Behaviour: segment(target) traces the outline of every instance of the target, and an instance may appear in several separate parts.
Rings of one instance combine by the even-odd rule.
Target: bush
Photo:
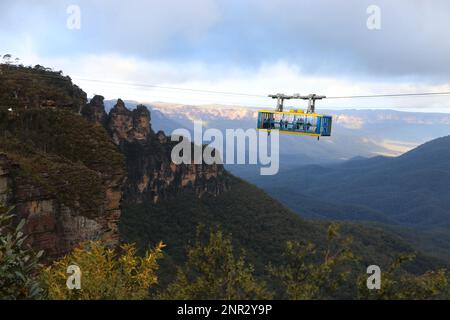
[[[42,290],[36,278],[37,271],[40,267],[39,263],[39,259],[42,255],[42,251],[37,253],[28,248],[25,242],[26,238],[22,231],[25,221],[24,219],[14,228],[12,222],[14,216],[10,214],[11,209],[8,210],[0,206],[0,299],[37,299],[41,297]]]
[[[210,232],[208,242],[204,244],[200,239],[200,235],[198,232],[196,242],[193,247],[188,248],[187,255],[187,261],[183,267],[178,268],[176,279],[168,287],[159,297],[163,299],[173,299],[178,300],[201,299],[205,300],[214,299],[222,300],[251,299],[269,299],[273,296],[265,289],[265,284],[256,280],[253,275],[254,270],[252,266],[247,263],[243,254],[238,257],[235,257],[230,236],[224,236],[222,232],[219,230]]]
[[[281,281],[285,289],[287,298],[295,300],[304,299],[329,299],[335,294],[336,290],[348,280],[352,271],[351,265],[357,260],[349,248],[351,243],[351,238],[342,238],[339,234],[339,229],[337,224],[331,224],[328,230],[327,244],[325,248],[321,249],[312,243],[302,244],[295,241],[288,241],[284,255],[284,260],[282,264],[278,266],[269,265],[268,270],[273,277]]]
[[[405,271],[401,267],[405,262],[413,260],[416,256],[412,255],[403,255],[395,259],[387,270],[381,273],[381,286],[380,290],[368,290],[366,284],[367,277],[360,277],[358,283],[358,299],[365,299],[394,300],[401,300],[405,299],[410,300],[450,299],[449,275],[447,269],[440,269],[426,272],[420,275],[414,275]]]
[[[147,298],[149,288],[158,282],[156,274],[158,267],[157,261],[162,257],[163,242],[161,242],[152,250],[147,251],[143,257],[137,256],[134,245],[126,244],[120,247],[121,254],[104,246],[100,241],[90,241],[82,244],[76,248],[68,255],[54,262],[42,271],[42,280],[45,285],[47,298],[60,300],[65,299],[92,300],[134,300]],[[67,269],[71,264],[79,267],[81,271],[81,289],[69,289],[66,284],[68,278]]]

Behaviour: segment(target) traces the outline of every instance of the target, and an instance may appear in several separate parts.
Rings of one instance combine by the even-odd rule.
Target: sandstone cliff
[[[36,250],[44,250],[46,259],[50,260],[65,254],[80,242],[91,239],[103,239],[108,244],[114,246],[119,242],[118,223],[121,213],[121,203],[154,203],[174,196],[182,189],[193,189],[198,198],[206,194],[217,195],[228,188],[227,175],[221,165],[176,165],[172,163],[170,155],[174,143],[162,132],[155,133],[151,127],[149,110],[143,104],[130,111],[120,99],[108,115],[105,111],[102,96],[96,96],[86,104],[86,94],[73,84],[69,78],[42,68],[13,68],[3,70],[2,78],[8,76],[0,85],[0,173],[0,201],[16,208],[17,219],[27,218],[26,231],[29,235],[29,241]],[[20,81],[25,75],[34,81]]]
[[[127,172],[127,180],[124,187],[124,201],[128,203],[141,203],[147,201],[155,203],[161,199],[169,197],[184,188],[192,188],[200,198],[205,193],[216,195],[227,189],[227,178],[222,165],[190,164],[175,165],[171,160],[170,152],[175,143],[161,131],[155,134],[151,127],[151,119],[149,110],[144,105],[139,105],[133,110],[129,110],[120,98],[117,103],[111,110],[105,121],[99,120],[103,117],[96,117],[96,123],[100,125],[106,123],[106,127],[112,138],[125,156]],[[103,103],[103,97],[95,96],[92,100],[95,104],[90,103],[86,107],[86,114],[106,114],[103,106],[98,107],[97,102]]]
[[[121,191],[117,180],[108,182],[102,204],[94,215],[85,215],[80,207],[67,205],[60,201],[56,195],[39,185],[32,182],[20,175],[21,166],[10,159],[4,154],[0,154],[0,199],[9,204],[14,205],[18,220],[23,218],[27,220],[25,231],[29,236],[28,240],[35,250],[44,250],[46,260],[50,260],[68,252],[75,246],[82,241],[90,239],[102,239],[109,245],[115,245],[118,241],[117,223],[120,216],[119,206],[121,197]]]
[[[50,260],[65,254],[80,242],[90,239],[103,239],[108,245],[115,246],[119,242],[118,227],[124,182],[126,178],[124,158],[105,130],[85,120],[79,113],[87,101],[85,93],[71,82],[70,78],[62,76],[60,72],[53,72],[39,66],[32,68],[1,65],[0,80],[0,198],[1,204],[14,207],[17,221],[23,218],[28,219],[24,229],[29,235],[28,240],[35,250],[45,250],[45,259]],[[93,117],[101,121],[101,115],[94,114]]]
[[[90,239],[102,239],[110,246],[116,245],[119,239],[117,230],[123,186],[126,176],[124,169],[124,159],[103,129],[90,125],[79,116],[66,112],[62,114],[55,110],[35,111],[28,110],[14,115],[6,115],[6,120],[10,126],[9,130],[4,132],[5,138],[0,138],[0,200],[8,206],[14,206],[17,219],[28,219],[24,229],[29,235],[29,241],[35,249],[44,250],[46,259],[52,259],[66,253],[82,241]],[[27,119],[30,114],[35,121],[28,125]],[[50,132],[55,135],[50,142],[47,138]],[[35,112],[40,113],[40,118],[35,118]],[[52,124],[42,129],[43,123]]]

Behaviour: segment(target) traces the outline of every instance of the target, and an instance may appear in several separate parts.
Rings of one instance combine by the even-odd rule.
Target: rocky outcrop
[[[82,108],[81,113],[86,119],[93,123],[98,124],[102,126],[106,126],[107,122],[107,115],[105,111],[104,104],[104,97],[99,95],[95,95],[90,101],[89,103]]]
[[[150,202],[155,203],[162,199],[176,195],[181,190],[187,188],[194,190],[199,197],[206,194],[217,195],[228,189],[227,182],[227,176],[222,165],[190,164],[185,164],[175,165],[171,160],[170,154],[174,144],[160,134],[154,135],[144,143],[137,141],[122,143],[121,148],[126,156],[126,164],[128,173],[128,177],[124,191],[124,201],[128,203],[137,203]]]
[[[143,105],[139,105],[133,110],[129,110],[120,98],[111,110],[106,121],[106,127],[114,142],[120,149],[125,156],[128,176],[124,189],[124,201],[128,203],[157,202],[161,199],[169,197],[184,188],[194,189],[199,197],[208,194],[216,195],[227,189],[226,175],[222,165],[190,164],[175,165],[171,160],[171,153],[174,143],[160,130],[156,135],[151,127],[150,121],[151,119],[149,110]]]
[[[117,103],[110,111],[107,122],[107,129],[110,133],[114,142],[119,145],[125,142],[141,141],[145,142],[152,132],[150,124],[150,113],[146,107],[142,105],[138,105],[133,111],[128,110],[121,99],[118,99]]]
[[[128,203],[142,203],[148,201],[153,203],[176,194],[180,190],[186,188],[194,189],[199,198],[205,194],[217,195],[227,189],[227,176],[222,165],[190,164],[175,165],[171,160],[171,153],[174,143],[161,131],[155,134],[151,127],[151,117],[149,109],[143,105],[139,105],[133,110],[128,109],[123,100],[119,99],[108,115],[106,115],[102,96],[95,96],[83,110],[83,114],[92,122],[99,124],[104,124],[113,141],[125,156],[127,179],[123,187],[124,195],[124,201]]]

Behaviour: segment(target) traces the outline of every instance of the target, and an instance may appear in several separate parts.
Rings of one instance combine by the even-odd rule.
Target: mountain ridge
[[[447,260],[450,256],[450,247],[447,242],[450,237],[450,168],[450,135],[427,142],[397,158],[377,157],[348,161],[336,164],[303,166],[283,172],[269,181],[255,178],[254,182],[274,197],[303,216],[324,219],[371,222],[384,224],[397,228],[399,233],[405,235],[412,242],[418,244],[413,238],[414,232],[421,232],[427,240],[423,247],[431,248],[433,243]],[[409,228],[416,231],[404,232],[401,228]],[[335,206],[335,210],[332,214],[327,209]],[[347,212],[341,208],[348,208]],[[286,184],[291,186],[288,190]]]

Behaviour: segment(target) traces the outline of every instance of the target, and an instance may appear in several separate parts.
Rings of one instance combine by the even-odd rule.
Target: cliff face
[[[190,164],[175,165],[171,160],[171,153],[174,143],[161,131],[155,134],[151,127],[151,120],[150,113],[146,107],[142,105],[137,106],[133,111],[127,109],[123,101],[119,99],[108,115],[106,121],[106,127],[116,145],[118,145],[125,157],[127,172],[127,180],[124,186],[124,201],[128,203],[142,203],[148,201],[153,203],[176,194],[180,189],[189,188],[194,190],[199,197],[206,193],[216,195],[227,189],[227,177],[222,165]],[[89,114],[95,112],[95,107],[90,104],[86,106]],[[102,97],[95,96],[92,100],[103,101]],[[97,120],[97,124],[102,125],[103,121]]]
[[[117,104],[110,111],[107,121],[107,129],[110,133],[113,140],[118,146],[125,142],[129,142],[140,141],[145,143],[152,132],[150,124],[150,114],[147,108],[143,105],[139,105],[132,111],[126,108],[124,102],[120,99],[118,99]]]
[[[52,193],[38,185],[31,182],[17,174],[21,169],[20,164],[16,163],[3,154],[0,154],[0,199],[7,203],[15,205],[16,220],[26,219],[25,231],[29,236],[28,241],[35,250],[44,250],[47,261],[65,254],[82,241],[93,239],[103,239],[107,245],[113,246],[118,243],[118,235],[117,226],[120,215],[120,205],[121,192],[117,185],[117,181],[107,186],[103,203],[98,209],[97,214],[90,216],[84,215],[79,207],[70,206],[63,203]]]
[[[0,82],[0,202],[13,207],[18,219],[27,218],[25,230],[29,236],[28,240],[35,250],[44,250],[47,261],[64,255],[83,240],[102,239],[109,245],[114,246],[119,242],[118,223],[121,213],[121,203],[154,203],[175,195],[182,189],[192,189],[199,198],[205,194],[216,195],[227,189],[227,175],[221,165],[174,165],[170,156],[174,143],[162,132],[154,133],[150,123],[150,113],[146,107],[141,105],[130,111],[120,99],[108,115],[105,111],[102,96],[96,96],[86,104],[86,94],[71,83],[70,79],[42,68],[18,68],[14,67],[1,74],[5,81]],[[20,81],[25,75],[34,81]]]
[[[17,222],[21,219],[26,219],[25,231],[29,235],[28,240],[35,250],[45,250],[45,257],[47,261],[68,253],[71,249],[82,241],[94,239],[103,239],[107,245],[114,246],[119,242],[118,226],[121,210],[122,189],[125,178],[123,158],[118,154],[111,154],[112,162],[117,161],[110,167],[105,167],[104,159],[100,156],[92,159],[94,163],[76,163],[55,154],[44,154],[38,150],[28,149],[23,154],[20,150],[24,145],[14,142],[6,146],[0,138],[0,201],[9,206],[13,206],[17,217]],[[87,143],[91,148],[94,144]]]
[[[81,114],[88,120],[93,123],[99,124],[103,126],[106,126],[107,120],[107,115],[104,108],[104,97],[99,95],[97,95],[91,99],[89,103],[84,106],[81,110]]]
[[[161,200],[175,195],[181,190],[185,188],[194,190],[198,197],[208,194],[217,195],[227,189],[227,177],[222,165],[191,164],[187,165],[186,164],[176,165],[171,161],[170,154],[173,144],[161,133],[144,141],[123,142],[120,147],[126,157],[126,164],[128,175],[128,179],[124,191],[124,201],[128,203],[137,203],[150,202],[155,203]]]
[[[101,122],[106,124],[102,101],[93,99],[89,104],[96,111],[91,114],[85,114],[86,94],[71,82],[70,78],[38,66],[33,68],[0,65],[0,205],[13,206],[17,221],[23,218],[27,220],[25,227],[29,242],[35,250],[45,250],[44,258],[48,261],[65,254],[82,241],[93,239],[103,239],[107,245],[114,246],[119,242],[118,223],[121,211],[120,207],[126,175],[124,158],[104,128],[94,125],[93,122]],[[89,121],[79,115],[80,110]]]

